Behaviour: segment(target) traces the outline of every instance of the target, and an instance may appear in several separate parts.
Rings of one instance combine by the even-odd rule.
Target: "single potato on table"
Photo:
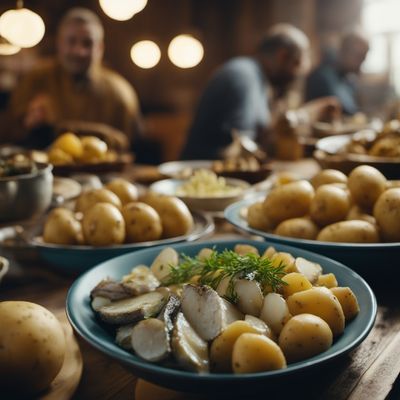
[[[125,220],[126,232],[126,242],[137,242],[152,241],[160,239],[162,234],[162,225],[161,220],[157,212],[150,206],[144,203],[138,202],[132,202],[125,205],[122,209],[122,214]]]
[[[37,304],[21,301],[2,301],[0,305],[0,319],[1,323],[0,336],[0,391],[2,398],[6,399],[5,389],[16,395],[21,394],[21,399],[30,394],[29,398],[36,398],[35,394],[47,388],[59,372],[63,364],[66,347],[64,332],[59,322],[51,312]]]
[[[124,243],[125,237],[125,221],[119,209],[111,204],[107,203],[98,203],[84,213],[82,224],[85,241],[87,244],[95,246],[105,246]]]

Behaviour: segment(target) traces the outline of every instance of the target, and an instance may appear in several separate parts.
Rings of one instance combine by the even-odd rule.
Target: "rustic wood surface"
[[[364,342],[355,350],[321,370],[314,370],[310,379],[306,381],[299,380],[296,384],[284,385],[276,390],[266,385],[265,391],[247,399],[269,399],[276,398],[283,399],[295,396],[296,399],[341,400],[347,399],[356,400],[400,399],[400,305],[398,287],[398,277],[392,276],[385,277],[383,268],[380,273],[384,278],[380,283],[370,282],[378,300],[378,314],[374,328]],[[114,361],[92,348],[81,339],[77,337],[83,361],[83,372],[80,382],[73,395],[72,399],[121,400],[156,400],[207,399],[214,398],[211,394],[205,397],[184,394],[161,388],[138,379]],[[74,278],[70,276],[60,276],[35,260],[24,262],[19,273],[6,278],[0,287],[0,300],[23,300],[36,302],[57,313],[64,310],[66,293]],[[243,238],[229,224],[218,221],[218,232],[212,237]],[[220,392],[216,397],[225,398]],[[227,398],[232,399],[234,395],[230,394]],[[393,260],[394,265],[399,260]],[[70,394],[74,391],[73,385]],[[244,399],[243,395],[239,398]]]

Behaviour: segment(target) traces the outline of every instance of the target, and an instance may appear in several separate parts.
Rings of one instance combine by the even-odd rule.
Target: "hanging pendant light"
[[[21,49],[21,48],[10,43],[4,38],[0,36],[0,55],[7,55],[5,56],[17,54]]]
[[[34,12],[28,9],[23,7],[23,2],[20,0],[17,3],[17,8],[15,9],[8,10],[0,16],[0,35],[2,36],[12,44],[19,47],[24,48],[33,47],[41,41],[45,32],[45,26],[42,18]]]
[[[168,47],[168,56],[173,64],[180,68],[191,68],[199,64],[202,59],[204,55],[204,49],[200,41],[190,35],[186,34],[182,34],[175,37],[170,43]]]
[[[99,0],[99,4],[106,15],[115,20],[122,21],[128,20],[138,13],[144,9],[147,3],[147,0]]]
[[[139,67],[144,69],[148,69],[152,68],[157,65],[161,57],[161,52],[159,46],[155,42],[148,40],[144,40],[138,42],[132,46],[130,54],[133,62]]]

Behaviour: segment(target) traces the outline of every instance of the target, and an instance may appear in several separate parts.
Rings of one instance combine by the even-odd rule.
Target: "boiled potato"
[[[302,217],[304,218],[294,218],[288,219],[280,223],[275,229],[274,234],[282,236],[311,240],[315,239],[318,234],[319,230],[318,226],[314,222],[308,218]]]
[[[105,188],[116,194],[120,200],[123,206],[128,203],[133,202],[138,200],[138,191],[135,185],[121,178],[116,178],[118,179],[114,179],[105,185]]]
[[[236,244],[233,251],[240,255],[244,256],[248,254],[252,254],[259,255],[259,252],[257,248],[253,246],[245,244]]]
[[[277,338],[276,336],[272,331],[270,327],[263,321],[259,318],[256,317],[252,315],[247,314],[245,317],[244,321],[248,323],[254,328],[258,331],[258,333],[268,337],[273,340],[277,342]]]
[[[380,229],[383,240],[390,242],[400,242],[400,188],[393,188],[385,191],[378,199],[374,208],[374,216]]]
[[[293,272],[285,275],[281,280],[287,284],[282,285],[283,296],[286,298],[295,293],[301,291],[313,288],[312,287],[312,283],[302,274],[297,272]]]
[[[81,224],[75,217],[73,212],[64,208],[56,208],[51,211],[44,225],[43,240],[48,243],[70,245],[81,244],[83,241],[83,236]]]
[[[259,316],[263,302],[263,294],[260,285],[257,281],[253,280],[241,279],[237,279],[234,285],[234,289],[237,296],[237,308],[245,314],[251,314],[249,315]]]
[[[272,246],[269,246],[264,252],[262,256],[262,258],[269,258],[269,259],[276,253],[277,253],[276,249]]]
[[[354,318],[358,314],[360,310],[359,305],[357,299],[352,290],[348,287],[334,287],[330,289],[332,293],[336,296],[340,303],[342,307],[346,321]]]
[[[312,314],[303,313],[295,316],[290,319],[283,328],[279,337],[279,345],[283,352],[288,362],[293,362],[300,361],[315,355],[321,353],[331,347],[333,340],[333,335],[329,326],[324,320],[317,316]]]
[[[150,195],[145,197],[142,201],[148,204],[154,208],[160,216],[162,223],[163,233],[163,237],[167,238],[179,236],[187,234],[192,228],[194,223],[193,218],[189,210],[183,201],[175,197],[169,196]]]
[[[352,197],[359,206],[367,210],[372,209],[377,199],[385,190],[387,185],[387,181],[384,175],[374,167],[366,165],[361,165],[352,170],[348,178],[348,187]]]
[[[247,213],[247,219],[248,225],[252,228],[267,232],[273,229],[273,225],[271,221],[266,217],[264,210],[263,202],[257,202],[248,207]]]
[[[284,272],[287,273],[292,272],[294,267],[295,259],[290,253],[284,252],[275,252],[270,258],[271,263],[273,267],[277,268],[280,267],[284,267]]]
[[[345,174],[338,170],[332,169],[324,169],[316,174],[311,180],[311,183],[315,190],[316,189],[321,186],[327,184],[338,183],[342,183],[346,184],[347,182],[347,177]]]
[[[343,310],[340,303],[330,290],[324,287],[316,287],[311,289],[295,293],[287,299],[287,305],[289,310],[292,315],[296,315],[305,313],[309,313],[318,316],[327,322],[332,331],[333,335],[336,336],[340,334],[344,331],[345,321]]]
[[[48,153],[49,162],[54,165],[58,165],[73,164],[74,160],[72,156],[64,151],[58,148],[51,148]]]
[[[63,364],[66,346],[63,330],[60,323],[52,313],[40,305],[23,301],[2,301],[0,305],[0,319],[1,323],[0,336],[1,349],[0,354],[0,390],[3,396],[5,389],[9,389],[15,394],[21,393],[33,395],[28,398],[37,398],[34,394],[47,388],[59,372]]]
[[[234,345],[237,339],[244,333],[256,333],[260,334],[259,330],[254,327],[247,322],[239,320],[230,324],[223,330],[221,334],[214,339],[210,348],[210,359],[211,367],[214,371],[221,372],[232,372],[232,354]]]
[[[167,247],[162,250],[154,260],[150,267],[151,271],[156,277],[156,278],[162,282],[168,279],[170,272],[170,266],[177,266],[179,262],[179,256],[177,252],[171,247]]]
[[[284,298],[280,295],[276,293],[268,293],[264,298],[260,315],[260,319],[264,321],[272,330],[275,334],[279,335],[283,327],[290,318],[291,316],[289,312],[288,306]]]
[[[105,158],[108,148],[107,143],[97,137],[93,136],[84,136],[81,138],[82,148],[82,153],[80,159],[85,162],[95,162],[100,161]]]
[[[329,225],[322,229],[316,239],[320,241],[333,242],[363,243],[375,243],[379,241],[379,236],[376,227],[368,222],[359,220],[353,220],[349,221],[342,221]]]
[[[79,196],[76,202],[75,207],[75,211],[84,213],[85,211],[90,209],[97,203],[102,202],[109,203],[115,206],[120,209],[122,205],[120,200],[116,194],[109,190],[102,188],[98,189],[91,189],[84,192]]]
[[[371,215],[365,212],[363,209],[356,205],[353,205],[350,209],[346,217],[346,220],[363,220],[368,222],[374,225],[376,224],[376,222],[375,218]]]
[[[54,141],[52,145],[52,149],[60,149],[74,158],[78,158],[82,156],[83,150],[82,142],[78,136],[71,132],[68,132],[61,135]]]
[[[312,262],[308,260],[301,257],[297,257],[295,260],[293,267],[293,272],[297,272],[302,274],[314,285],[317,281],[322,272],[322,268],[318,263]]]
[[[124,243],[125,237],[125,224],[123,216],[117,207],[109,203],[100,203],[95,204],[95,205],[84,213],[82,224],[85,241],[89,244],[95,246],[105,246]]]
[[[307,214],[308,214],[311,202],[314,195],[314,190],[311,184],[308,181],[302,180],[301,181],[289,183],[285,185],[274,188],[267,196],[263,204],[265,215],[272,223],[276,225],[285,220],[291,218],[302,217]]]
[[[122,214],[125,220],[126,234],[126,240],[129,242],[140,242],[157,240],[161,238],[162,232],[162,227],[161,220],[157,212],[150,206],[144,203],[138,202],[132,202],[125,205],[122,209]]]
[[[232,368],[235,373],[251,373],[281,369],[286,367],[286,361],[281,349],[274,341],[262,335],[251,333],[242,333],[236,341],[233,347],[232,358]]]
[[[316,190],[315,195],[311,202],[310,211],[310,215],[313,221],[314,221],[320,226],[325,226],[345,219],[350,209],[350,199],[348,193],[341,189],[332,185],[322,185]]]
[[[330,273],[326,274],[322,274],[318,277],[317,284],[319,286],[323,286],[329,288],[333,288],[338,286],[338,283],[336,277],[333,273]]]

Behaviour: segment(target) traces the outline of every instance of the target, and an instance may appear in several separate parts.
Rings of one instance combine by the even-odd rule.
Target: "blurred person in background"
[[[260,143],[266,149],[273,139],[271,128],[273,117],[271,107],[272,98],[276,99],[285,96],[291,84],[306,71],[309,63],[309,40],[303,32],[289,24],[278,24],[270,28],[259,46],[257,53],[254,57],[237,57],[230,60],[220,67],[213,75],[201,97],[181,157],[183,159],[219,159],[232,141],[232,131],[236,132]],[[325,107],[325,101],[317,101],[318,105],[324,103],[321,108]]]
[[[55,133],[70,129],[79,133],[95,134],[118,148],[126,148],[140,130],[141,118],[137,96],[131,85],[119,74],[102,66],[104,47],[104,31],[99,17],[89,9],[81,8],[73,8],[67,12],[60,22],[57,38],[57,57],[27,74],[20,82],[11,97],[7,117],[12,119],[10,127],[0,135],[3,141],[16,143],[35,148],[46,147],[54,138]]]
[[[353,115],[359,111],[359,106],[357,98],[356,76],[360,74],[362,64],[366,57],[369,50],[369,44],[367,38],[360,32],[355,31],[346,34],[342,37],[339,49],[337,55],[326,54],[320,65],[315,68],[307,78],[305,98],[308,101],[327,96],[335,96],[340,103],[344,114]]]

